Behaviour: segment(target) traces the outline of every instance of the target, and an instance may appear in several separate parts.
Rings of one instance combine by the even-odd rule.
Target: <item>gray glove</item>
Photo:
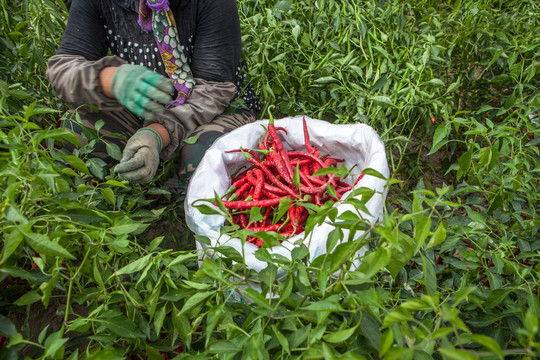
[[[128,141],[124,149],[121,161],[114,170],[122,178],[135,183],[145,184],[150,182],[153,178],[159,166],[159,155],[162,149],[162,140],[158,133],[153,129],[146,127],[137,131]]]

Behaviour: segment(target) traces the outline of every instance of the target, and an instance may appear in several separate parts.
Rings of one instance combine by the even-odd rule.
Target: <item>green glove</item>
[[[158,168],[159,162],[159,155],[162,149],[162,140],[158,133],[153,129],[146,127],[137,131],[128,141],[124,149],[122,158],[119,164],[115,167],[114,171],[121,177],[132,182],[144,184],[149,183],[153,178]]]
[[[160,114],[164,112],[164,106],[172,100],[172,94],[174,91],[173,83],[167,78],[150,70],[144,66],[125,64],[117,68],[113,77],[112,84],[112,93],[120,103],[135,114],[147,120],[153,120],[156,114]]]

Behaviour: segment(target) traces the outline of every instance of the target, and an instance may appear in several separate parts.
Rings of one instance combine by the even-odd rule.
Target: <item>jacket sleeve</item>
[[[75,107],[87,104],[97,106],[100,110],[113,111],[119,111],[123,109],[122,105],[115,99],[107,96],[103,93],[99,80],[99,73],[103,68],[111,66],[119,66],[125,63],[125,61],[116,56],[107,56],[95,61],[86,60],[83,56],[77,55],[57,54],[49,58],[46,75],[60,99]]]
[[[195,78],[196,82],[191,94],[183,105],[168,109],[153,122],[162,124],[168,130],[171,141],[169,145],[163,149],[160,155],[162,159],[169,159],[175,156],[181,148],[183,140],[194,130],[199,126],[210,122],[217,116],[223,113],[234,96],[237,87],[231,82],[226,82],[210,81],[199,78]]]

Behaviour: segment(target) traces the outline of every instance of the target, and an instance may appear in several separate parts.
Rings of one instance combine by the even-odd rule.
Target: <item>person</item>
[[[235,0],[73,0],[70,5],[66,29],[56,54],[49,58],[46,75],[60,99],[77,108],[83,127],[75,121],[75,116],[68,117],[63,126],[80,135],[84,127],[94,128],[99,119],[105,123],[99,130],[105,142],[115,143],[123,149],[122,158],[115,168],[120,177],[136,183],[148,183],[154,178],[161,160],[176,158],[184,182],[188,180],[206,150],[216,138],[240,126],[255,121],[260,109],[260,104],[251,84],[244,84],[247,69],[241,59],[241,34],[238,10]],[[106,159],[105,144],[100,144],[93,153]],[[223,114],[233,101],[241,106],[232,114]],[[194,143],[183,142],[186,138],[197,139]]]

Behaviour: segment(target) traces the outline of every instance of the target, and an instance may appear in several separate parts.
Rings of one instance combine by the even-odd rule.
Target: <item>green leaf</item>
[[[131,320],[127,318],[124,314],[119,311],[113,310],[108,310],[102,314],[97,318],[92,320],[99,325],[98,332],[106,330],[110,331],[115,334],[122,338],[145,338],[145,336],[136,324]]]
[[[115,219],[115,223],[110,229],[111,232],[116,235],[126,235],[139,232],[145,229],[148,225],[140,223],[140,222],[133,220],[127,216],[122,216],[119,221]]]
[[[268,264],[268,266],[260,271],[258,275],[259,279],[268,287],[272,287],[276,279],[277,273],[277,267],[273,264]]]
[[[61,353],[62,351],[61,349],[65,343],[70,339],[66,338],[62,338],[63,331],[58,331],[53,333],[48,336],[45,342],[45,352],[43,356],[44,358],[48,358],[57,354],[57,352]]]
[[[0,315],[0,335],[10,338],[13,336],[17,333],[15,326],[13,324],[9,319],[2,315]]]
[[[314,302],[302,308],[303,310],[314,311],[342,311],[344,310],[339,301],[341,297],[338,295],[333,295],[321,301]]]
[[[273,332],[281,346],[281,347],[286,353],[290,355],[289,344],[289,343],[287,339],[278,329],[273,323],[271,327],[273,331]]]
[[[380,329],[381,325],[369,312],[363,310],[362,315],[362,319],[360,323],[360,330],[362,333],[368,340],[374,350],[378,349],[380,340],[382,334]]]
[[[311,326],[311,323],[306,326],[304,326],[299,329],[295,331],[290,335],[288,339],[290,348],[292,349],[296,349],[297,348],[307,339],[309,334],[310,334],[312,325]]]
[[[459,169],[456,175],[458,180],[462,177],[467,174],[471,165],[472,155],[472,149],[470,149],[465,153],[458,159]]]
[[[375,97],[371,97],[371,100],[375,102],[382,103],[388,105],[393,105],[393,103],[392,101],[389,97],[385,96],[373,96]]]
[[[383,333],[382,334],[379,341],[379,348],[378,346],[379,356],[383,357],[382,356],[388,351],[392,345],[394,341],[394,337],[392,329],[389,329]]]
[[[118,181],[114,180],[108,180],[104,183],[113,186],[125,188],[127,188],[128,187],[124,184]]]
[[[231,341],[228,341],[225,340],[221,341],[217,341],[210,343],[207,349],[208,352],[216,354],[233,354],[238,353],[241,349],[240,347]]]
[[[399,247],[397,246],[392,246],[390,258],[386,266],[393,278],[397,279],[399,273],[403,267],[407,264],[417,251],[415,251],[415,246],[414,239],[402,233],[399,233],[398,238]]]
[[[418,215],[413,218],[414,222],[414,238],[416,242],[414,252],[415,254],[420,250],[429,234],[431,225],[431,221],[430,216]]]
[[[61,157],[66,163],[70,165],[77,170],[87,175],[91,175],[89,170],[85,164],[84,161],[77,157],[72,155],[61,155]]]
[[[24,236],[26,244],[36,251],[39,254],[53,257],[57,256],[61,258],[76,259],[72,254],[59,244],[50,240],[48,236],[44,234],[40,234],[27,231],[21,226],[17,226],[17,230]]]
[[[179,315],[181,315],[191,310],[205,301],[216,293],[216,291],[208,291],[206,292],[199,292],[188,298],[184,305],[179,313]]]
[[[109,156],[115,160],[120,161],[122,157],[122,152],[117,144],[113,143],[106,143],[106,151]]]
[[[425,258],[423,254],[421,254],[423,265],[424,279],[427,291],[430,296],[434,296],[436,294],[437,288],[437,284],[435,270],[433,266],[430,261]]]
[[[245,294],[252,300],[254,304],[258,305],[261,308],[263,308],[267,310],[272,311],[273,309],[270,305],[267,299],[259,292],[250,288],[248,288],[244,290]]]
[[[377,170],[370,168],[365,168],[362,172],[363,174],[373,176],[380,179],[385,180],[387,180],[387,178],[379,172]]]
[[[426,250],[436,246],[440,244],[446,240],[447,234],[445,225],[442,221],[436,229],[426,247]]]
[[[74,133],[65,129],[61,128],[57,129],[51,130],[42,138],[46,139],[49,138],[53,138],[62,141],[67,142],[65,141],[70,142],[76,146],[78,147],[82,147],[82,144]]]
[[[523,319],[524,326],[528,333],[530,338],[534,338],[537,334],[539,329],[539,321],[538,319],[530,309],[527,309],[527,310]],[[486,345],[482,343],[483,346],[490,347]],[[500,353],[500,349],[499,347],[499,351]]]
[[[334,82],[338,82],[339,81],[335,78],[331,76],[325,76],[327,77],[322,77],[314,80],[314,83],[319,84],[325,84]]]
[[[86,165],[94,176],[102,180],[105,176],[105,168],[107,164],[102,159],[98,158],[92,158],[88,160],[87,159]]]
[[[207,325],[205,330],[206,334],[205,346],[208,346],[208,344],[212,339],[212,334],[223,314],[225,305],[224,303],[221,304],[209,310],[209,311],[207,315]]]
[[[358,324],[354,327],[330,333],[324,336],[323,339],[324,340],[330,343],[339,343],[345,341],[351,337],[354,333],[356,329],[358,326]]]
[[[357,251],[357,242],[347,242],[337,246],[332,252],[326,255],[326,263],[329,264],[328,269],[329,272],[332,273],[339,269],[343,264],[351,255]]]
[[[198,139],[198,136],[193,136],[188,138],[187,138],[182,141],[186,143],[187,144],[188,144],[192,145],[196,143]]]
[[[132,262],[115,272],[116,275],[122,275],[131,274],[142,270],[143,269],[149,264],[152,259],[152,254],[149,254],[145,256],[133,262]]]
[[[374,92],[383,88],[387,82],[388,78],[387,75],[385,75],[377,80],[372,89],[373,93]]]
[[[478,360],[479,358],[471,353],[468,352],[463,350],[445,348],[441,348],[438,350],[445,359],[460,360]]]
[[[223,270],[221,266],[217,264],[217,262],[210,258],[205,258],[202,263],[200,267],[200,271],[212,278],[218,280],[223,280]]]
[[[389,245],[385,244],[379,247],[376,251],[370,253],[364,257],[359,267],[358,271],[365,274],[366,278],[370,278],[376,274],[377,272],[388,264],[391,257],[391,249]]]
[[[433,154],[437,151],[443,146],[448,143],[447,137],[450,134],[451,128],[449,123],[441,123],[437,128],[435,131],[433,138],[432,147],[427,155],[429,155],[428,156]]]
[[[21,243],[24,238],[22,234],[19,231],[15,230],[10,232],[7,236],[5,236],[4,242],[4,246],[2,250],[2,255],[0,260],[0,264],[3,264],[17,249]]]
[[[440,87],[444,86],[445,85],[443,81],[439,79],[435,78],[436,79],[432,79],[427,83],[433,86]]]
[[[88,357],[88,360],[125,360],[126,358],[127,357],[123,356],[121,351],[113,348],[104,348],[94,353]]]
[[[107,187],[108,188],[102,188],[101,191],[106,200],[112,205],[114,206],[115,204],[115,197],[114,193],[112,189]]]
[[[179,264],[181,264],[189,260],[196,259],[198,255],[192,252],[187,252],[189,253],[183,253],[175,257],[167,266],[168,267],[173,267]]]
[[[470,334],[470,339],[487,348],[496,354],[501,360],[503,357],[501,347],[496,341],[488,336],[484,335],[476,334],[472,334],[471,336]]]
[[[40,297],[39,293],[36,290],[28,292],[17,299],[14,303],[14,305],[20,306],[24,306],[29,305],[41,300],[41,295]]]

